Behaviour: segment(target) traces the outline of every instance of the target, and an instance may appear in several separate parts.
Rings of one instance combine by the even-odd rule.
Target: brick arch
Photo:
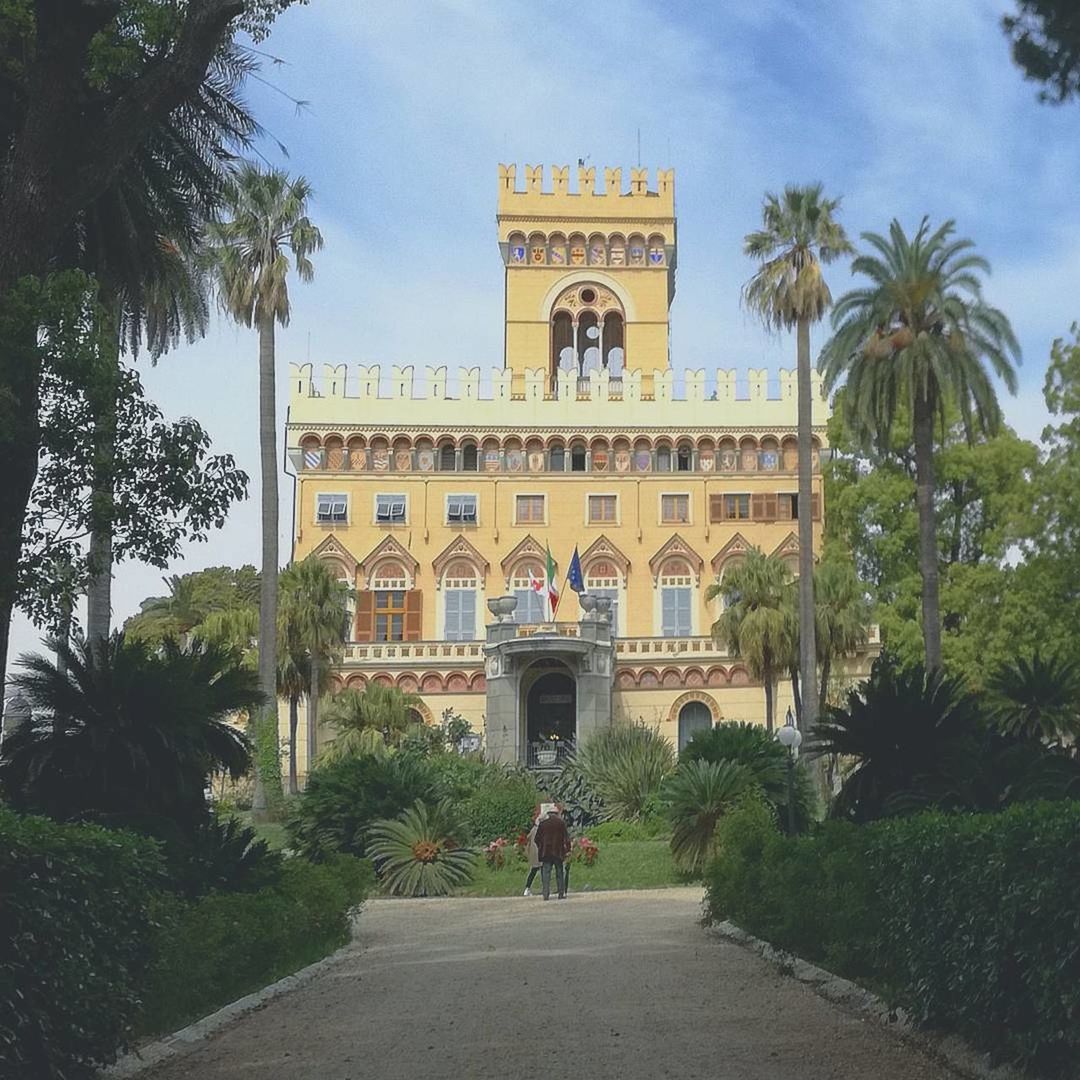
[[[661,673],[660,677],[661,685],[665,687],[676,687],[684,685],[683,674],[676,668],[670,667],[664,669]]]
[[[344,689],[346,684],[341,676],[335,674],[330,677],[330,695],[333,696],[338,694]]]
[[[622,669],[616,673],[615,680],[616,689],[631,689],[637,686],[637,680],[633,671],[628,669]]]
[[[669,722],[677,722],[680,712],[685,705],[692,702],[699,702],[705,705],[710,711],[712,721],[714,725],[722,719],[722,713],[714,698],[710,694],[697,690],[691,690],[677,697],[672,704],[667,718]]]
[[[683,674],[684,685],[690,688],[702,687],[706,685],[706,679],[703,670],[699,667],[690,667],[685,670]]]
[[[661,686],[660,676],[655,668],[644,668],[639,672],[638,679],[638,686],[644,688],[652,688]]]
[[[727,685],[729,681],[729,676],[727,671],[721,666],[717,665],[709,668],[706,674],[706,685],[710,687],[721,687]]]
[[[435,723],[434,717],[429,707],[423,701],[419,701],[408,707],[414,710],[420,715],[422,722],[429,726]]]
[[[438,673],[430,672],[422,676],[420,687],[421,693],[437,693],[442,692],[445,688],[444,681]]]
[[[445,678],[445,686],[447,691],[452,692],[468,691],[469,687],[469,681],[468,677],[465,673],[458,671],[454,671],[447,674]]]
[[[486,675],[482,672],[477,672],[470,678],[469,685],[470,691],[477,692],[486,692]]]
[[[394,687],[394,679],[388,672],[379,672],[372,677],[371,682],[375,684],[387,687]]]
[[[347,689],[356,690],[362,692],[368,686],[368,679],[363,674],[355,674],[347,677],[345,685]]]
[[[405,693],[415,694],[419,688],[419,683],[415,675],[411,673],[403,673],[397,677],[396,684],[398,689]]]
[[[747,686],[752,685],[753,681],[747,668],[741,664],[736,664],[729,670],[728,677],[728,684],[734,686]]]

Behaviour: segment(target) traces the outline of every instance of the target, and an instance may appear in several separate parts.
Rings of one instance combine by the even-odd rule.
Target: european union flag
[[[569,567],[567,578],[567,582],[570,589],[580,594],[585,591],[583,577],[578,548],[575,546],[574,552]]]

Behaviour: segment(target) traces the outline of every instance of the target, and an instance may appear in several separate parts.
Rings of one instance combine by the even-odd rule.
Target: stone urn
[[[578,597],[580,607],[586,619],[592,619],[597,609],[599,598],[587,593],[581,593]]]

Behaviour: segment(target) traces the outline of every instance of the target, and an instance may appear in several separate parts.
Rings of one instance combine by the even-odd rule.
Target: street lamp
[[[788,751],[787,772],[788,829],[790,836],[795,834],[795,801],[794,797],[795,789],[794,779],[795,767],[802,741],[802,734],[795,725],[791,708],[789,706],[785,720],[785,725],[778,730],[777,739]]]

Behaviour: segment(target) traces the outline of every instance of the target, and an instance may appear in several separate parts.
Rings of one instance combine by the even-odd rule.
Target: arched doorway
[[[526,761],[530,767],[554,767],[561,764],[574,747],[577,726],[576,705],[576,682],[568,670],[562,664],[538,675],[528,688],[525,703],[525,721],[527,752]]]
[[[698,701],[686,702],[680,710],[678,718],[678,751],[682,752],[690,740],[697,731],[708,731],[712,726],[712,716],[709,708],[705,703]]]

